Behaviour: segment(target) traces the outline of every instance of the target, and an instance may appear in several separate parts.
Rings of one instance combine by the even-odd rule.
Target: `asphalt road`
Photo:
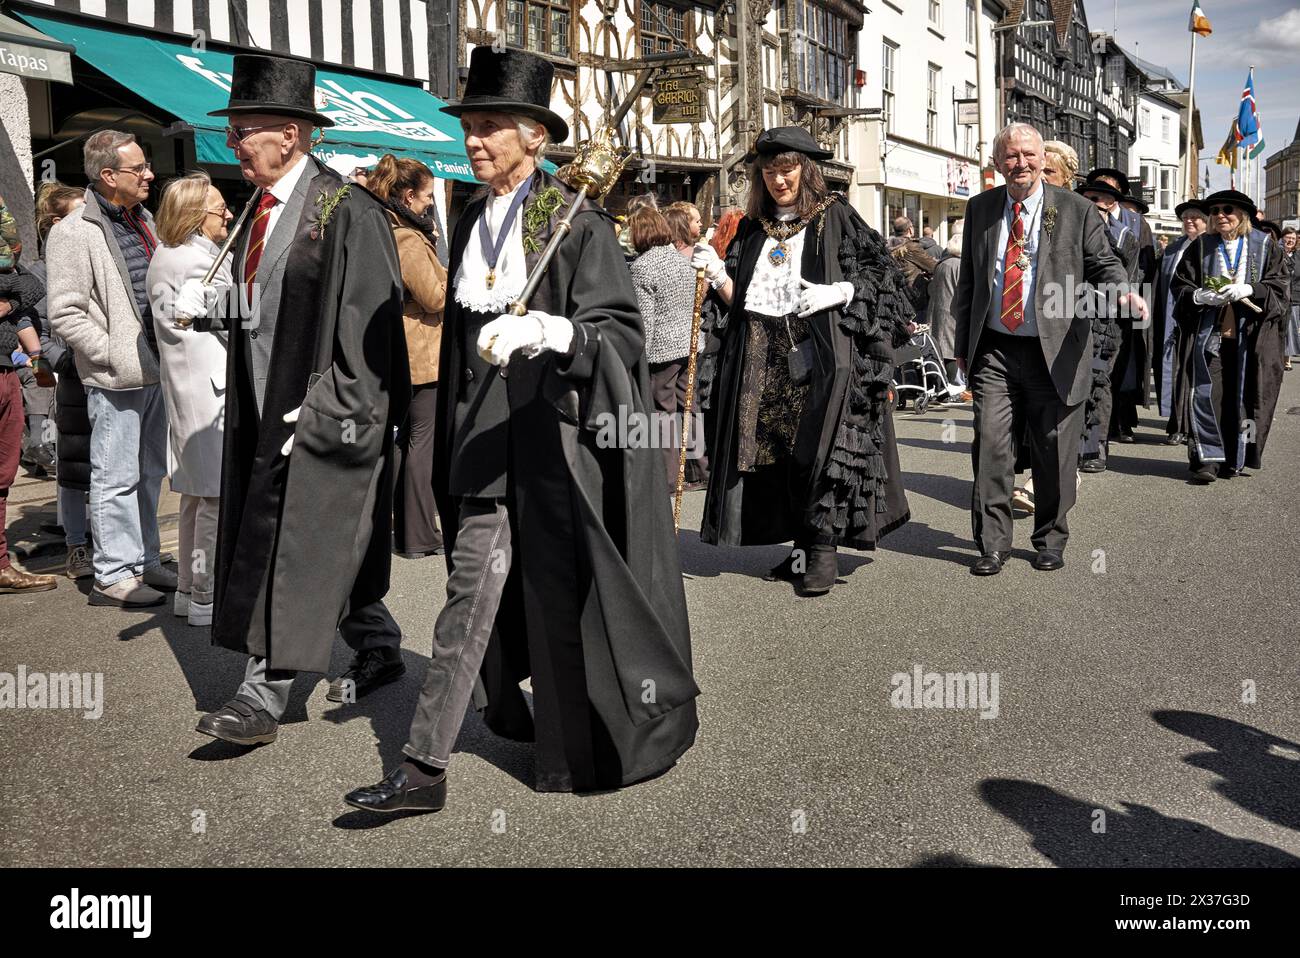
[[[1183,449],[1156,444],[1160,425],[1147,418],[1135,446],[1114,446],[1111,472],[1084,477],[1064,571],[1035,573],[1027,521],[1017,521],[1017,555],[1002,575],[987,580],[969,576],[969,410],[898,414],[902,461],[914,519],[873,554],[841,553],[841,581],[827,597],[804,600],[758,576],[784,554],[778,547],[719,550],[697,542],[702,492],[687,496],[681,543],[701,700],[699,741],[668,774],[620,792],[577,796],[532,792],[530,747],[498,740],[470,713],[453,762],[449,805],[441,814],[390,819],[349,809],[339,800],[346,790],[376,780],[397,761],[423,673],[445,575],[441,560],[397,561],[390,606],[405,633],[406,678],[350,706],[328,704],[322,679],[301,677],[277,743],[247,752],[193,732],[199,714],[225,703],[238,684],[244,662],[172,616],[87,607],[82,591],[65,579],[54,593],[0,597],[0,671],[103,673],[104,713],[95,721],[68,710],[0,710],[0,864],[9,865],[1092,865],[1300,865],[1300,646],[1297,642],[1300,426],[1300,374],[1287,376],[1263,472],[1208,487],[1188,486]],[[893,675],[921,671],[998,674],[997,717],[983,719],[977,709],[894,708]],[[53,500],[53,485],[28,480],[14,488],[10,513],[23,549]],[[160,512],[173,543],[176,500],[168,496]],[[345,668],[348,650],[338,641],[333,671]]]

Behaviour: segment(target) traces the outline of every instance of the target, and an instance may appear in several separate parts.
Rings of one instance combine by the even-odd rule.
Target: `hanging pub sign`
[[[704,80],[703,71],[664,73],[655,79],[652,99],[653,107],[653,122],[657,124],[700,123],[704,118],[703,101],[701,90]]]

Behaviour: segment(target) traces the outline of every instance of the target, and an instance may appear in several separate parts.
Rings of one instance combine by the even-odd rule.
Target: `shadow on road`
[[[972,566],[977,556],[973,541],[933,527],[913,519],[883,540],[878,547],[882,550],[901,553],[929,559],[937,559],[965,566]]]
[[[679,540],[679,552],[682,570],[687,575],[698,578],[710,578],[725,574],[734,574],[760,579],[773,567],[790,555],[791,545],[727,547],[717,547],[700,542],[698,531],[682,528]],[[852,550],[840,549],[838,553],[839,584],[859,568],[870,563],[871,557]],[[790,587],[788,583],[770,583],[770,585]]]
[[[899,437],[896,442],[900,446],[908,446],[942,452],[953,452],[960,453],[965,461],[969,462],[970,456],[970,441],[946,442],[940,440],[906,437]]]
[[[971,506],[972,482],[970,478],[963,476],[936,475],[903,471],[902,475],[904,488],[907,494],[921,494],[959,509],[968,512]]]
[[[978,786],[982,798],[988,805],[1031,835],[1033,848],[1060,867],[1300,867],[1300,858],[1260,842],[1228,836],[1200,822],[1167,816],[1147,806],[1124,802],[1119,810],[1057,792],[1048,786],[1021,780],[987,779]],[[1104,820],[1105,831],[1093,831]]]
[[[1278,737],[1237,721],[1202,713],[1173,710],[1152,712],[1152,718],[1162,727],[1210,746],[1212,751],[1195,753],[1184,757],[1185,764],[1214,773],[1222,778],[1212,786],[1215,792],[1244,809],[1273,823],[1300,831],[1300,744]]]

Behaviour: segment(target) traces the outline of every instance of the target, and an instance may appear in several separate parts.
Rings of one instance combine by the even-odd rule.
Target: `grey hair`
[[[992,155],[995,160],[1001,160],[1005,155],[1005,149],[1010,140],[1018,136],[1031,135],[1041,143],[1042,137],[1040,131],[1030,124],[1019,122],[1013,122],[1002,129],[996,134],[992,146]]]
[[[137,141],[134,134],[109,129],[99,131],[88,138],[84,145],[83,154],[85,175],[93,185],[100,182],[100,172],[104,169],[115,169],[119,158],[117,152],[120,147]]]
[[[534,157],[540,161],[550,144],[550,133],[540,121],[521,115],[515,114],[511,116],[516,123],[517,129],[520,137],[526,140],[530,138],[540,129],[543,134],[543,139]]]
[[[945,248],[948,253],[954,256],[960,256],[962,252],[963,242],[963,234],[960,230],[953,233]]]
[[[1077,153],[1070,145],[1058,140],[1044,141],[1044,152],[1056,154],[1062,158],[1071,178],[1078,174],[1080,165]]]

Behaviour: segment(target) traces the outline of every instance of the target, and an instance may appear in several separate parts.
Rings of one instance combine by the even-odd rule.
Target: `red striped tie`
[[[244,274],[244,285],[252,287],[263,250],[271,210],[277,202],[276,197],[269,192],[264,192],[260,200],[250,232],[249,243],[245,257]]]
[[[1000,319],[1003,325],[1008,331],[1013,332],[1023,323],[1023,298],[1022,287],[1023,271],[1018,263],[1024,244],[1024,226],[1020,216],[1022,208],[1021,202],[1013,202],[1013,220],[1006,247],[1003,276],[1004,286],[1001,308]]]

